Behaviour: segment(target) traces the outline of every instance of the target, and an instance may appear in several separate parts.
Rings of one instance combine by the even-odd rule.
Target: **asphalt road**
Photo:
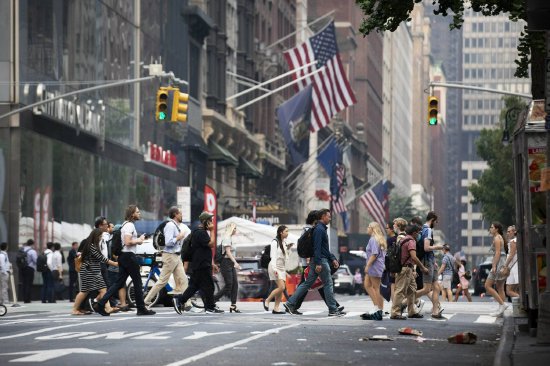
[[[431,320],[427,314],[425,319],[369,321],[360,320],[359,314],[373,306],[366,296],[339,296],[338,300],[346,307],[347,316],[339,318],[328,318],[325,305],[319,301],[305,302],[302,308],[304,316],[278,315],[264,312],[260,303],[239,302],[241,314],[208,315],[201,312],[177,315],[172,308],[156,307],[157,316],[138,317],[133,313],[119,313],[106,318],[98,315],[70,316],[70,303],[44,304],[32,304],[18,308],[8,308],[8,314],[0,319],[0,366],[15,362],[19,365],[39,363],[43,365],[334,365],[423,365],[441,363],[449,365],[492,365],[502,328],[502,320],[487,315],[496,307],[492,302],[456,303],[444,303],[446,320]],[[466,330],[477,334],[477,344],[448,344],[447,337]],[[422,337],[399,335],[397,329],[408,326],[423,331]],[[374,336],[386,336],[392,340],[360,340]],[[227,310],[228,302],[220,302],[219,306]],[[430,311],[430,305],[426,304],[424,312]]]

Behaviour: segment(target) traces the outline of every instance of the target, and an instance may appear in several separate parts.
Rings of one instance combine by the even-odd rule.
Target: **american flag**
[[[379,223],[383,228],[386,225],[388,217],[388,210],[389,208],[388,203],[389,185],[387,180],[381,180],[359,198],[375,221]]]
[[[340,214],[347,211],[346,207],[344,203],[344,188],[345,170],[345,166],[342,164],[337,164],[335,168],[336,179],[337,185],[337,190],[338,194],[332,196],[332,203],[334,212]]]
[[[283,53],[291,70],[314,61],[318,63],[297,72],[292,76],[295,79],[320,69],[321,71],[297,83],[298,91],[313,83],[311,123],[310,130],[314,132],[319,130],[329,124],[330,120],[333,116],[347,107],[357,102],[346,75],[340,58],[336,39],[334,22],[330,22],[323,30],[309,38],[306,42]]]

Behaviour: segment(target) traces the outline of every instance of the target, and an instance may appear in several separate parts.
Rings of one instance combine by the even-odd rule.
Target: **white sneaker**
[[[490,313],[490,316],[497,317],[502,317],[504,313],[508,306],[509,305],[503,304],[501,305],[499,305],[498,309],[494,312]]]
[[[425,302],[425,301],[421,299],[417,299],[416,303],[415,304],[417,308],[417,313],[421,313],[422,310],[424,306]]]

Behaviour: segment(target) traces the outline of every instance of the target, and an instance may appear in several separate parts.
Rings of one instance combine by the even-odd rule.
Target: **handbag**
[[[80,272],[82,264],[82,256],[77,256],[74,261],[75,266],[75,270],[76,272]]]

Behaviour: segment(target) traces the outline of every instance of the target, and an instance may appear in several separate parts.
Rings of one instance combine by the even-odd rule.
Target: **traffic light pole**
[[[516,96],[529,99],[532,99],[532,95],[530,94],[519,93],[506,91],[495,89],[471,86],[460,84],[456,84],[436,82],[430,82],[429,87],[440,87],[453,88],[460,89],[473,90],[492,93],[499,94]]]

